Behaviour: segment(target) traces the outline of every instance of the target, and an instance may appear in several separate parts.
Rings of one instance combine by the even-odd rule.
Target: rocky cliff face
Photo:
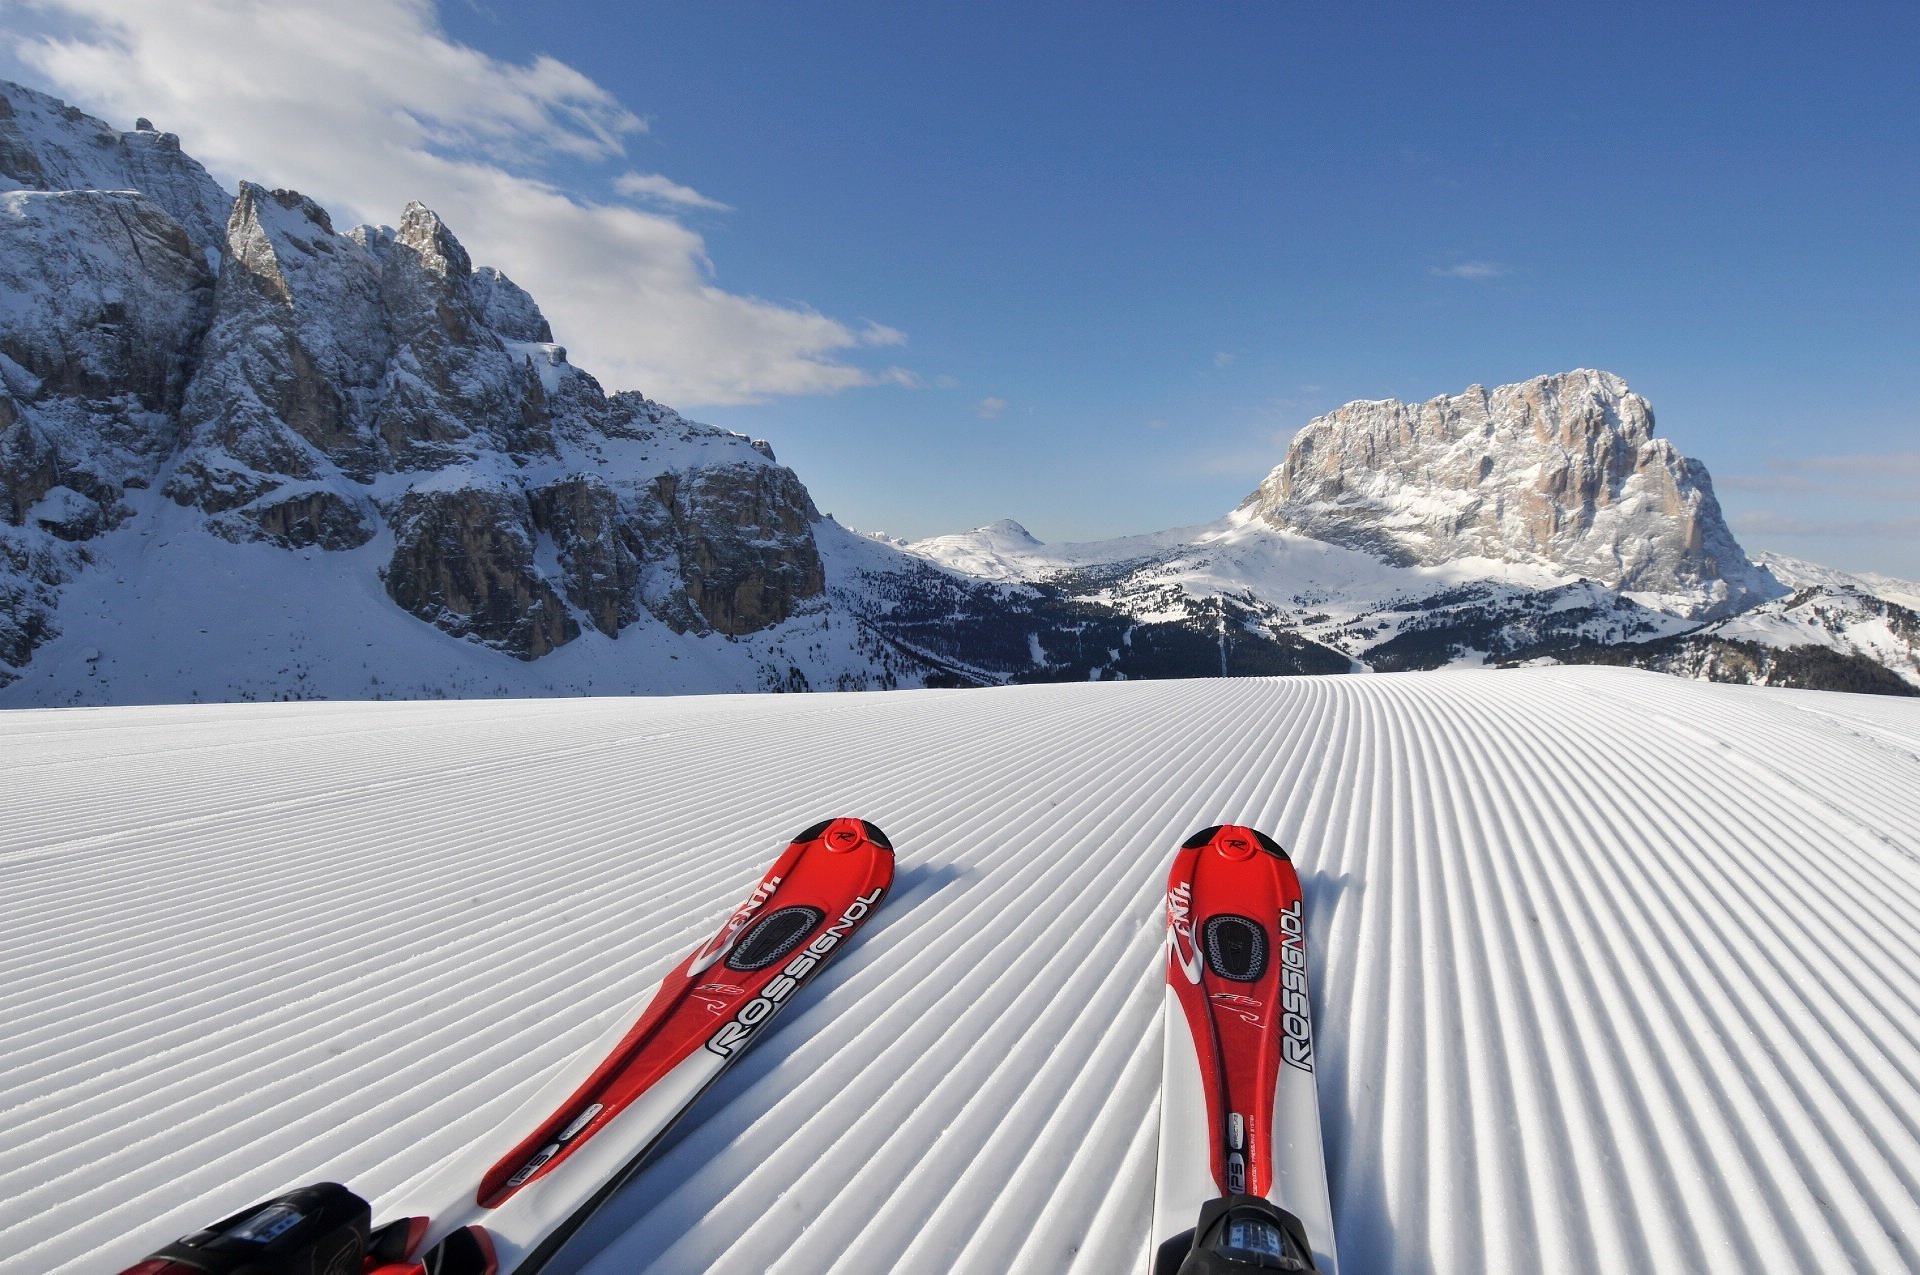
[[[1241,505],[1272,525],[1371,553],[1389,563],[1431,565],[1468,557],[1534,564],[1591,578],[1619,590],[1669,596],[1694,615],[1721,615],[1783,591],[1763,572],[1751,566],[1724,522],[1705,468],[1654,436],[1651,407],[1616,375],[1580,370],[1412,405],[1392,400],[1352,403],[1309,423],[1294,439],[1284,460]]]
[[[231,198],[167,135],[143,126],[123,134],[33,90],[0,85],[0,382],[0,685],[57,626],[58,589],[89,565],[88,542],[129,517],[126,492],[156,487],[226,541],[325,553],[391,543],[379,582],[397,607],[447,632],[533,661],[593,629],[612,637],[650,612],[681,632],[745,635],[783,622],[825,589],[810,498],[763,444],[690,422],[637,394],[610,395],[568,362],[534,300],[498,272],[474,266],[450,229],[421,204],[407,206],[398,225],[337,231],[325,210],[300,194],[246,184]]]

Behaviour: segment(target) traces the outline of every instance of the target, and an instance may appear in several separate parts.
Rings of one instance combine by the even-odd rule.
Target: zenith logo
[[[758,886],[751,897],[737,909],[723,928],[704,948],[691,959],[687,972],[689,978],[699,975],[723,958],[732,947],[739,934],[778,886],[781,878],[771,875]]]
[[[1171,964],[1183,972],[1190,983],[1197,985],[1201,982],[1201,964],[1199,954],[1194,943],[1192,923],[1192,888],[1190,882],[1182,881],[1171,888],[1167,897],[1167,915],[1169,930],[1169,953]]]

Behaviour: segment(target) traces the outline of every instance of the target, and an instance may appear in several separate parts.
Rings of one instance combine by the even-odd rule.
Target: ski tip
[[[862,819],[842,817],[820,821],[792,839],[795,844],[824,841],[829,850],[848,851],[856,848],[863,841],[870,842],[881,850],[893,852],[892,843],[877,825]]]
[[[1188,838],[1182,845],[1182,849],[1200,849],[1212,845],[1231,858],[1245,858],[1258,851],[1286,861],[1290,857],[1285,849],[1270,837],[1256,829],[1246,826],[1226,824],[1208,827]]]

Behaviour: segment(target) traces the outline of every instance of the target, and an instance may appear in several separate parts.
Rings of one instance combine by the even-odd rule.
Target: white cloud
[[[717,211],[732,211],[731,206],[703,195],[691,187],[675,182],[661,174],[643,174],[629,171],[614,180],[614,188],[617,193],[630,197],[683,207]]]
[[[546,159],[615,162],[648,124],[592,80],[550,56],[508,63],[452,41],[441,28],[433,0],[282,0],[270,4],[193,0],[130,4],[123,0],[13,0],[59,21],[60,37],[15,38],[15,52],[65,97],[125,128],[138,115],[181,135],[183,146],[228,183],[243,178],[300,190],[330,207],[339,222],[394,222],[409,198],[436,209],[480,263],[498,266],[537,297],[576,361],[612,388],[638,388],[677,406],[725,404],[905,381],[899,369],[875,373],[844,361],[850,350],[901,343],[897,330],[869,322],[859,329],[806,308],[726,291],[715,283],[703,238],[663,212],[580,199],[540,176]]]
[[[1503,263],[1488,261],[1466,261],[1443,267],[1437,265],[1429,269],[1434,276],[1478,282],[1484,282],[1511,274],[1513,268]]]
[[[1788,535],[1837,538],[1860,537],[1911,539],[1920,535],[1920,517],[1861,518],[1857,517],[1822,517],[1796,513],[1784,514],[1771,510],[1757,510],[1731,517],[1730,522],[1741,535]]]
[[[1237,357],[1233,352],[1221,351],[1215,353],[1213,357],[1213,364],[1215,368],[1222,369],[1232,365]]]
[[[1860,453],[1769,459],[1763,472],[1733,472],[1714,477],[1715,487],[1724,491],[1844,499],[1852,505],[1883,503],[1907,509],[1914,505],[1914,479],[1920,479],[1920,452],[1905,451],[1882,453]]]
[[[868,320],[864,321],[859,333],[860,344],[871,346],[899,346],[907,343],[907,338],[904,332],[886,325]]]
[[[995,419],[1003,413],[1008,404],[1005,399],[995,396],[990,396],[981,400],[976,406],[976,414],[983,419]]]
[[[1920,450],[1885,453],[1856,453],[1805,458],[1801,460],[1776,462],[1775,468],[1799,467],[1831,473],[1856,474],[1883,477],[1898,475],[1920,477]]]

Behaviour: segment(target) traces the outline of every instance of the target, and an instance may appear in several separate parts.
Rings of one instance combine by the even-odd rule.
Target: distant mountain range
[[[567,359],[534,300],[497,271],[473,265],[449,228],[416,203],[391,227],[339,229],[304,196],[245,183],[232,194],[146,120],[122,133],[38,91],[0,82],[0,705],[34,705],[284,698],[846,689],[1084,679],[1398,670],[1539,660],[1635,664],[1701,678],[1920,693],[1920,586],[1778,559],[1749,560],[1724,524],[1705,469],[1653,435],[1652,409],[1617,376],[1585,369],[1419,403],[1356,402],[1310,422],[1238,509],[1202,526],[1088,545],[1043,546],[1012,521],[912,544],[854,532],[825,517],[768,444],[692,422],[637,393],[609,394]]]

